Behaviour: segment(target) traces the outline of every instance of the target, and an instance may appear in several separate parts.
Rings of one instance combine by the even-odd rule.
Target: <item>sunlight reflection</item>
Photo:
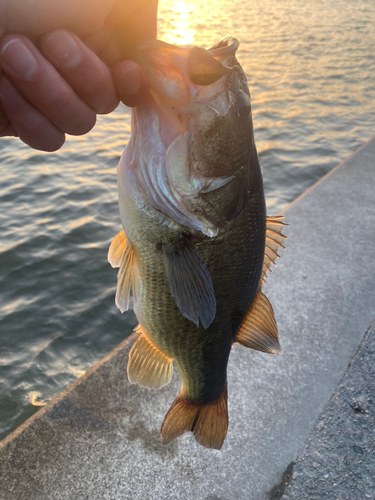
[[[171,11],[169,11],[167,17],[163,20],[170,25],[168,32],[164,38],[166,42],[174,44],[189,45],[194,43],[195,35],[195,29],[191,27],[194,17],[195,4],[192,2],[187,3],[183,0],[175,0],[170,4]]]
[[[86,373],[86,370],[71,366],[70,365],[67,369],[68,373],[73,375],[74,377],[78,378],[82,376]]]
[[[44,406],[48,403],[42,399],[41,400],[42,395],[40,392],[36,391],[32,391],[27,394],[27,398],[28,402],[32,404],[34,406]]]

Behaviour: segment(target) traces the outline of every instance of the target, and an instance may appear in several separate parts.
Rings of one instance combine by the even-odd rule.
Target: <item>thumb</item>
[[[99,30],[103,25],[113,6],[115,0],[11,0],[0,1],[0,33],[12,33],[19,32],[30,37],[36,37],[46,32],[62,27],[70,29],[80,36],[91,34]],[[5,8],[4,14],[1,12]]]

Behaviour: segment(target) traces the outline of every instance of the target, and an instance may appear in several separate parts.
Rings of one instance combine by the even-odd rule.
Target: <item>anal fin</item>
[[[228,425],[227,396],[227,386],[218,399],[206,405],[199,405],[191,403],[185,399],[182,393],[175,400],[165,417],[161,430],[162,440],[163,444],[167,444],[184,433],[189,431],[193,432],[195,438],[198,443],[206,448],[221,449],[227,433]]]
[[[127,370],[130,383],[137,383],[141,386],[151,389],[158,389],[169,383],[173,374],[173,359],[165,354],[156,347],[149,338],[140,325],[134,330],[138,333],[138,337],[130,350]]]
[[[172,296],[182,315],[194,323],[199,328],[199,321],[205,329],[212,323],[216,313],[216,301],[212,281],[209,271],[205,262],[192,243],[189,242],[186,238],[182,237],[175,243],[171,245],[163,245],[163,252],[164,262],[168,285]]]
[[[259,290],[252,304],[241,325],[237,335],[236,340],[240,344],[250,348],[272,354],[283,354],[278,341],[277,327],[272,306],[266,296]]]

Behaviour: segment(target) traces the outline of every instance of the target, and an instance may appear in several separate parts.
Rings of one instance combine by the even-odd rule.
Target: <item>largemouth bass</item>
[[[123,228],[110,245],[108,259],[113,267],[119,267],[116,302],[121,311],[128,310],[132,291],[135,314],[138,319],[137,338],[129,354],[128,371],[129,381],[156,390],[171,381],[174,361],[181,377],[181,390],[165,417],[161,430],[162,442],[167,443],[187,431],[192,431],[197,441],[205,447],[220,449],[227,434],[228,423],[227,400],[227,364],[233,342],[268,353],[281,354],[272,306],[261,290],[268,269],[278,256],[276,251],[286,237],[282,235],[282,217],[266,218],[262,177],[254,139],[249,90],[245,75],[235,56],[239,44],[236,39],[227,37],[208,51],[197,47],[177,47],[158,41],[144,41],[135,48],[134,57],[146,72],[150,82],[150,92],[144,102],[132,111],[132,135],[118,166],[119,207]]]

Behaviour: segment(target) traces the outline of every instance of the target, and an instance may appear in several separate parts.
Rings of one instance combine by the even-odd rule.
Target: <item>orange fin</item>
[[[277,327],[272,306],[266,296],[259,290],[251,306],[242,323],[237,335],[236,341],[240,344],[250,348],[272,354],[283,354],[278,341],[278,336]]]
[[[266,243],[263,267],[261,279],[261,287],[264,282],[267,276],[266,277],[267,270],[271,272],[270,268],[272,262],[274,265],[279,256],[277,252],[279,247],[286,248],[282,245],[286,237],[281,231],[286,224],[283,222],[284,216],[276,216],[274,217],[266,217]]]
[[[126,250],[127,244],[127,240],[125,234],[122,229],[115,237],[112,242],[109,248],[108,255],[108,261],[113,268],[118,268],[121,264]]]
[[[134,303],[136,302],[138,293],[139,285],[138,271],[135,250],[129,241],[126,248],[122,256],[122,260],[118,274],[116,293],[115,300],[116,305],[122,313],[130,308],[130,294],[132,290]]]
[[[139,324],[135,330],[138,334],[138,337],[130,350],[127,370],[130,383],[137,383],[141,386],[151,389],[158,389],[169,383],[173,374],[173,359],[166,355],[155,346],[144,331]]]
[[[167,444],[184,433],[190,431],[194,434],[196,441],[201,445],[207,448],[221,449],[227,433],[228,425],[227,396],[227,389],[226,386],[220,397],[215,401],[206,405],[199,405],[193,404],[186,400],[182,393],[177,397],[166,415],[161,428],[162,444]]]

